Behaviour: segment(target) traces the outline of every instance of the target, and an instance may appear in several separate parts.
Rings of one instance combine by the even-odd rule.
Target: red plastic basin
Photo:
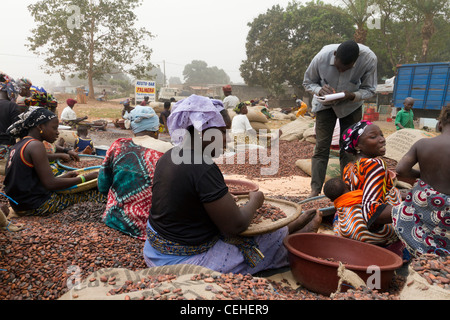
[[[339,277],[337,273],[340,261],[345,264],[345,268],[354,272],[364,281],[367,283],[368,278],[374,276],[374,271],[368,271],[368,267],[374,265],[379,268],[379,281],[374,283],[379,284],[379,288],[373,288],[382,291],[386,291],[393,277],[395,270],[402,266],[402,259],[394,253],[381,247],[345,238],[332,235],[317,233],[304,233],[302,234],[294,234],[287,236],[284,240],[284,244],[288,251],[291,271],[294,277],[302,286],[311,291],[328,296],[332,293],[336,292],[338,288]],[[341,285],[341,291],[343,292],[350,288],[348,285]],[[334,261],[329,261],[324,259],[331,259]]]
[[[258,191],[260,187],[256,184],[252,182],[242,180],[226,179],[225,178],[225,182],[229,189],[229,192],[234,195],[247,195],[252,191]]]

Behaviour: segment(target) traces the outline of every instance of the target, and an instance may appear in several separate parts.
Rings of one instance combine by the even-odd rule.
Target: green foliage
[[[32,52],[43,55],[45,59],[44,72],[59,74],[63,80],[69,76],[77,75],[82,78],[89,80],[90,96],[93,97],[93,80],[102,80],[105,74],[118,70],[138,77],[146,72],[149,63],[152,50],[142,43],[153,36],[143,28],[139,29],[134,27],[136,16],[132,10],[141,5],[141,0],[122,0],[118,1],[108,0],[42,0],[29,5],[28,8],[35,22],[36,27],[32,30],[32,36],[28,38],[29,43],[27,45]]]
[[[340,8],[330,5],[326,5],[321,2],[311,2],[304,5],[293,2],[284,10],[278,5],[274,6],[265,13],[260,15],[249,24],[250,30],[247,37],[246,50],[247,58],[241,65],[240,69],[242,78],[250,85],[260,85],[267,89],[275,96],[283,94],[282,85],[287,83],[301,89],[304,73],[312,58],[325,45],[332,43],[338,43],[351,38],[355,30],[351,17]]]
[[[220,84],[229,83],[230,79],[223,69],[218,69],[216,66],[212,67],[208,67],[207,63],[203,61],[199,60],[193,60],[191,63],[186,65],[183,71],[183,76],[186,84],[192,85],[193,84]]]

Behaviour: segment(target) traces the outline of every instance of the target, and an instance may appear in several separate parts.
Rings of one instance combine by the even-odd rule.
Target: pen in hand
[[[336,93],[334,89],[333,88],[329,86],[328,81],[325,79],[323,79],[323,80],[325,84],[322,88],[319,93],[320,95],[324,95],[329,94]]]

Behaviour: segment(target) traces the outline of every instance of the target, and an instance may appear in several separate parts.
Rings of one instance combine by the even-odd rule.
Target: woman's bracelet
[[[85,183],[86,181],[85,177],[82,175],[80,176],[81,180],[81,183]]]

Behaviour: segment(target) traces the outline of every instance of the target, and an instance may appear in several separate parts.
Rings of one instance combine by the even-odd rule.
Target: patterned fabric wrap
[[[106,196],[100,193],[95,189],[82,192],[69,194],[64,194],[52,193],[51,197],[38,208],[34,210],[30,210],[23,213],[18,213],[19,215],[24,214],[24,215],[39,216],[46,216],[62,211],[68,207],[78,203],[87,202],[92,202],[101,203],[106,202]]]
[[[250,237],[222,237],[224,236],[217,237],[205,243],[198,245],[185,245],[166,239],[155,232],[150,228],[147,227],[147,235],[149,242],[153,248],[164,254],[172,255],[189,256],[200,254],[205,252],[214,246],[219,239],[225,242],[236,246],[242,254],[246,263],[252,268],[259,264],[264,258],[263,253],[259,250],[258,245],[254,238]]]
[[[405,200],[398,206],[392,210],[393,224],[397,233],[412,254],[416,256],[427,253],[432,253],[444,256],[450,254],[450,196],[436,191],[431,186],[419,179],[415,184],[408,194]]]
[[[381,229],[374,232],[369,231],[367,224],[363,217],[361,204],[355,204],[355,205],[336,208],[335,219],[333,225],[333,229],[335,234],[343,237],[377,245],[386,245],[396,241],[398,239],[392,224],[386,224]]]
[[[367,126],[373,124],[369,121],[364,121],[364,120],[356,123],[345,130],[342,136],[343,142],[343,143],[342,147],[344,151],[350,153],[355,154],[357,153],[356,148],[359,138],[364,132],[364,131]]]
[[[104,223],[110,227],[141,240],[146,240],[146,225],[151,208],[152,196],[152,185],[155,167],[157,162],[163,153],[158,151],[143,147],[134,143],[131,138],[122,138],[115,141],[108,150],[99,173],[98,180],[98,187],[100,191],[108,195],[107,205],[103,217]]]
[[[354,163],[349,163],[344,169],[343,178],[352,191],[357,190],[363,190],[362,208],[361,206],[363,219],[369,225],[377,218],[376,213],[380,211],[382,206],[383,206],[388,202],[393,205],[397,205],[401,203],[401,195],[398,189],[394,187],[394,183],[390,176],[385,163],[381,158],[363,158]]]

